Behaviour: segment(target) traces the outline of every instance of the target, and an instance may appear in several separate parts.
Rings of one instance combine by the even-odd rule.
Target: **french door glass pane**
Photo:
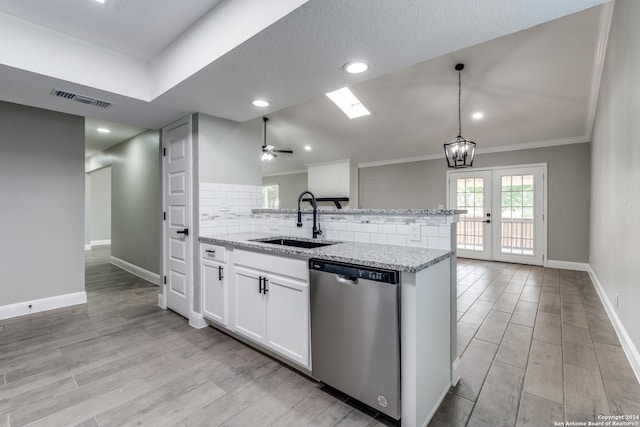
[[[457,209],[464,209],[468,211],[467,214],[462,214],[457,225],[457,248],[466,250],[479,251],[484,251],[484,229],[483,225],[484,205],[484,187],[485,183],[483,178],[458,178],[456,181],[456,191]]]
[[[507,254],[534,255],[534,198],[533,194],[534,186],[534,175],[511,175],[501,177],[501,225],[500,252]]]

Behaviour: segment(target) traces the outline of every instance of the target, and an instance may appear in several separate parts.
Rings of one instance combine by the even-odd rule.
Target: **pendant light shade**
[[[444,144],[445,155],[449,168],[466,168],[472,166],[475,154],[476,143],[462,136],[461,127],[461,72],[464,68],[464,64],[459,63],[455,66],[455,70],[458,71],[459,79],[458,108],[459,130],[458,136]]]

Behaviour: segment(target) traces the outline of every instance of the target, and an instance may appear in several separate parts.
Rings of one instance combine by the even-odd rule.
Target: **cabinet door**
[[[227,298],[228,292],[226,284],[225,271],[225,265],[221,263],[202,260],[201,274],[203,287],[203,315],[210,320],[215,321],[227,327]]]
[[[304,366],[309,368],[309,287],[308,283],[273,275],[268,275],[268,315],[267,328],[268,344],[270,348]]]
[[[234,329],[236,332],[256,341],[266,344],[266,294],[259,292],[260,277],[264,277],[267,275],[262,272],[241,267],[235,266],[234,271],[235,297],[235,318]]]

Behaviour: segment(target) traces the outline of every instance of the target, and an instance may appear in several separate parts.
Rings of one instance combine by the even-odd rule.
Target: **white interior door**
[[[192,282],[192,266],[191,245],[192,237],[190,233],[191,213],[191,130],[190,121],[188,118],[163,129],[163,183],[165,219],[164,224],[164,263],[166,282],[164,290],[166,307],[189,319]]]
[[[449,195],[450,205],[455,209],[467,209],[467,214],[461,215],[457,226],[457,253],[459,257],[492,260],[492,237],[491,211],[492,171],[466,171],[462,172],[449,173]]]
[[[544,221],[544,166],[532,166],[530,167],[500,168],[457,172],[449,172],[448,205],[454,209],[466,209],[469,213],[461,215],[457,228],[457,251],[459,257],[538,265],[544,265],[544,253],[546,249],[546,233]]]

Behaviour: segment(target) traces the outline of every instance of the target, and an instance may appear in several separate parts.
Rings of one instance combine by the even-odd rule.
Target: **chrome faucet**
[[[300,205],[303,197],[307,193],[310,197],[310,202],[313,208],[313,228],[312,232],[313,234],[313,238],[316,238],[323,233],[320,228],[320,224],[318,220],[317,211],[317,204],[315,196],[309,191],[305,191],[300,194],[298,199],[297,222],[297,227],[302,227],[302,214]]]

